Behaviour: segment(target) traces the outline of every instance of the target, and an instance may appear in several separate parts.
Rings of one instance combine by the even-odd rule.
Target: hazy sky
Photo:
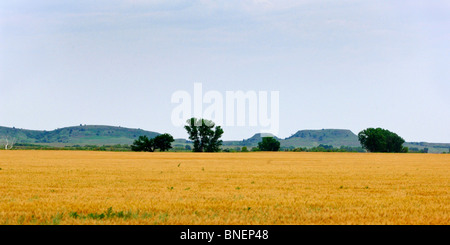
[[[183,128],[172,126],[170,114],[176,105],[171,103],[171,95],[178,90],[193,92],[194,83],[202,83],[204,91],[280,91],[280,137],[287,137],[301,129],[344,128],[357,133],[366,127],[382,127],[397,133],[407,141],[450,142],[450,1],[390,1],[252,0],[187,1],[139,0],[78,1],[47,0],[41,1],[1,0],[0,8],[0,125],[20,128],[48,130],[82,124],[114,125],[170,133],[176,137],[188,138]],[[225,127],[224,139],[241,140],[259,132],[259,127]]]

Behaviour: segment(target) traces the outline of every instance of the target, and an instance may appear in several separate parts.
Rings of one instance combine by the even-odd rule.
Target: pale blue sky
[[[172,93],[178,90],[193,92],[193,83],[201,82],[204,90],[231,91],[280,91],[280,137],[287,137],[301,129],[344,128],[357,133],[366,127],[383,127],[397,133],[408,141],[450,142],[450,97],[450,1],[326,1],[310,0],[290,1],[286,0],[170,1],[117,0],[109,1],[4,1],[0,5],[0,125],[20,128],[50,130],[62,127],[83,124],[115,125],[171,133],[176,137],[188,138],[184,130],[171,125],[171,111],[176,105],[170,103]],[[258,127],[225,127],[224,139],[244,139],[260,131]]]

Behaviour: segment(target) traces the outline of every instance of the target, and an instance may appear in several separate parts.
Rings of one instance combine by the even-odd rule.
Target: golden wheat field
[[[450,224],[450,155],[440,154],[396,154],[280,152],[270,153],[159,153],[65,151],[0,151],[0,224],[119,224],[132,225],[136,224],[165,225],[179,224],[183,225],[212,224],[274,224]]]

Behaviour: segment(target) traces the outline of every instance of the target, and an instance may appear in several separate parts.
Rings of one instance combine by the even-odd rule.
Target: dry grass
[[[0,224],[443,224],[450,225],[450,155],[421,154],[310,153],[279,152],[275,153],[135,153],[53,151],[0,151]]]

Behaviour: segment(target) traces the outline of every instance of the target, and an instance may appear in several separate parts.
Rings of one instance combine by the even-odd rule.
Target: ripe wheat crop
[[[384,224],[450,224],[450,155],[438,154],[395,154],[279,152],[271,153],[160,153],[65,151],[18,151],[0,151],[0,224],[157,224],[181,224],[185,225],[200,224]]]

